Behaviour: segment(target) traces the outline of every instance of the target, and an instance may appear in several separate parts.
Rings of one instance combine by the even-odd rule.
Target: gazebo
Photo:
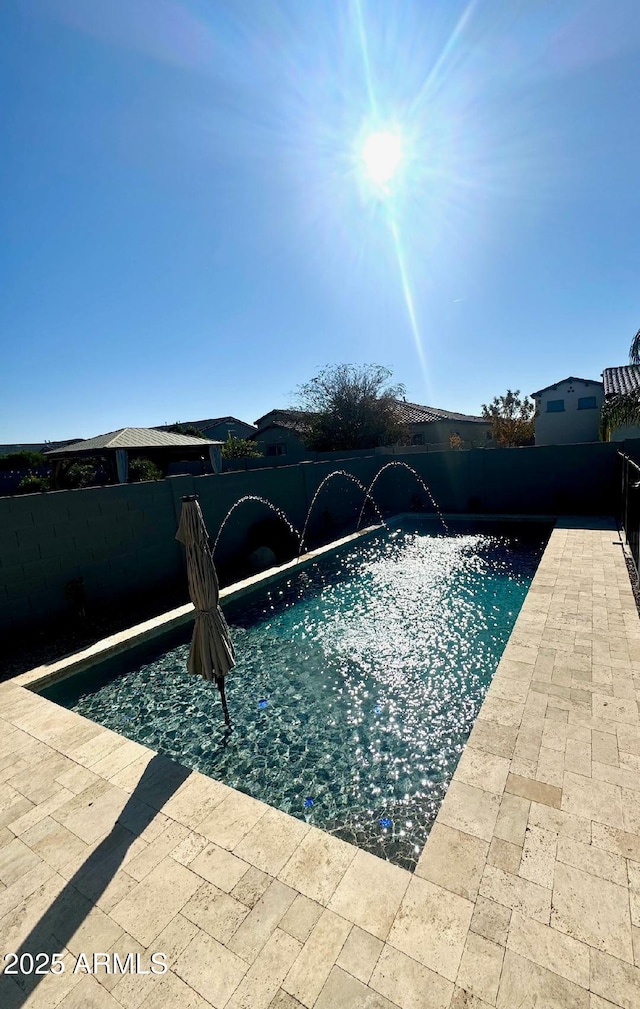
[[[221,472],[221,448],[223,442],[186,435],[146,428],[124,428],[92,438],[80,441],[46,452],[46,456],[53,460],[53,485],[57,486],[64,469],[74,463],[90,457],[101,457],[105,459],[115,482],[124,483],[128,481],[129,458],[134,457],[150,458],[165,474],[171,464],[183,462],[209,462],[213,473]]]

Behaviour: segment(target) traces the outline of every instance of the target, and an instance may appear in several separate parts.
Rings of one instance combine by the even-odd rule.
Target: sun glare
[[[385,130],[369,134],[365,140],[362,149],[362,161],[365,174],[369,182],[379,189],[384,190],[388,187],[396,176],[401,165],[403,156],[402,141],[399,133],[389,130]]]

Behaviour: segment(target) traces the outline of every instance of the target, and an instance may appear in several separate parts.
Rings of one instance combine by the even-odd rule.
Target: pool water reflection
[[[254,598],[241,599],[225,608],[239,664],[227,679],[227,697],[234,730],[226,733],[216,687],[186,674],[187,630],[183,642],[160,655],[75,676],[42,692],[51,699],[179,761],[409,869],[414,868],[538,564],[549,533],[547,525],[454,527],[446,536],[432,524],[415,519],[365,539],[302,570]]]

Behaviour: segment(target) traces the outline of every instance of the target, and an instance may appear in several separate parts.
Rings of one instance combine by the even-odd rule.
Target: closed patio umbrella
[[[190,597],[195,609],[195,620],[187,667],[189,672],[215,682],[220,692],[226,724],[231,725],[225,697],[225,675],[235,666],[235,655],[226,621],[219,606],[219,587],[203,515],[196,495],[182,497],[182,511],[176,539],[185,546],[189,589]]]

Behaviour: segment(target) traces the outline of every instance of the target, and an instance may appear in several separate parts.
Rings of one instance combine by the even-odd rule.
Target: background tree
[[[482,404],[482,416],[491,422],[492,433],[495,443],[503,447],[512,447],[533,444],[535,433],[535,403],[526,396],[521,398],[519,390],[507,390],[506,395],[494,397],[490,404]]]
[[[45,455],[39,452],[23,451],[18,451],[0,457],[0,471],[32,471],[44,468],[48,466],[50,461]]]
[[[164,477],[161,469],[151,460],[145,457],[135,457],[129,458],[128,473],[128,479],[130,483],[139,482],[160,480]]]
[[[221,451],[222,458],[227,460],[251,457],[253,458],[262,456],[262,452],[260,448],[254,441],[235,437],[229,432],[227,438],[222,446]]]
[[[405,392],[403,384],[391,384],[392,372],[383,366],[374,364],[362,365],[339,364],[325,367],[311,381],[299,387],[298,396],[300,408],[309,415],[305,442],[308,448],[317,451],[332,451],[370,448],[401,443],[408,440],[407,429],[401,418],[398,400]]]
[[[615,395],[605,402],[602,409],[600,419],[600,438],[605,441],[610,440],[611,433],[616,428],[628,425],[640,425],[640,394],[637,390],[631,393]],[[640,331],[639,329],[631,343],[629,354],[630,364],[640,366]]]
[[[168,432],[204,439],[208,439],[206,434],[192,424],[183,424],[179,422],[176,422],[166,428]]]
[[[29,473],[20,480],[15,491],[16,494],[25,494],[48,491],[52,489],[50,475],[39,476],[35,474]]]
[[[84,457],[62,467],[57,480],[57,489],[73,489],[112,484],[113,480],[106,459],[99,457]]]
[[[8,493],[14,493],[18,494],[39,492],[51,489],[51,467],[50,460],[41,452],[20,451],[0,457],[0,472],[17,474],[19,482],[3,492]]]

